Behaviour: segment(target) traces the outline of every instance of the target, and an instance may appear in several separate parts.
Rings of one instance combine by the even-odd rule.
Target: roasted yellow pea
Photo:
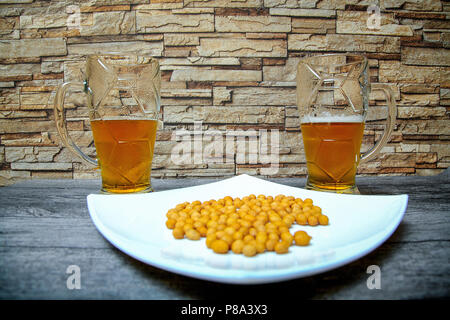
[[[217,239],[219,240],[214,240],[211,244],[211,249],[216,253],[218,253],[223,254],[228,252],[229,250],[229,245],[225,240]]]
[[[294,235],[295,244],[299,246],[305,246],[309,244],[311,239],[311,235],[310,237],[305,231],[297,231]]]
[[[173,235],[175,239],[183,239],[184,237],[184,230],[181,228],[174,228],[172,232]]]
[[[317,216],[312,215],[308,217],[308,224],[312,226],[316,226],[319,222]]]
[[[243,246],[242,252],[245,256],[250,257],[255,256],[257,252],[256,247],[255,245],[251,244],[247,244]]]
[[[174,229],[175,227],[175,225],[177,221],[174,219],[169,218],[168,220],[167,218],[166,225],[168,229]]]
[[[291,245],[293,241],[294,237],[293,236],[290,232],[286,231],[288,232],[283,232],[281,235],[281,240],[285,242],[289,243],[289,245]]]
[[[312,199],[302,199],[280,194],[274,197],[260,194],[256,196],[252,194],[241,198],[234,198],[227,196],[217,200],[214,199],[202,202],[198,200],[182,203],[167,211],[166,215],[167,219],[165,223],[167,228],[171,229],[174,239],[183,239],[198,240],[202,237],[206,237],[206,246],[217,253],[227,253],[230,249],[235,253],[241,253],[250,257],[265,251],[274,251],[280,254],[288,252],[294,240],[296,245],[308,245],[311,238],[306,232],[298,232],[293,235],[288,231],[294,223],[301,225],[328,225],[329,221],[327,216],[323,215],[320,207],[313,204]]]
[[[329,221],[329,220],[328,216],[320,214],[318,218],[320,226],[321,225],[328,225]]]
[[[281,241],[276,243],[274,249],[276,253],[281,254],[287,253],[289,249],[290,243],[289,243],[285,241]]]
[[[200,237],[200,233],[196,230],[194,229],[190,229],[186,231],[186,237],[191,240],[199,240],[201,236]]]
[[[232,243],[231,248],[232,251],[237,254],[241,254],[244,246],[245,244],[243,240],[239,239],[237,240],[236,240]]]

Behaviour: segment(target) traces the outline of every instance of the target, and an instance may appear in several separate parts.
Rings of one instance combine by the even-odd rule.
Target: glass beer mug
[[[70,87],[76,87],[77,83],[65,82],[57,90],[54,102],[55,118],[57,129],[65,145],[79,157],[92,165],[100,167],[102,179],[102,191],[108,193],[151,192],[151,169],[160,105],[160,94],[161,78],[159,64],[154,58],[134,55],[121,55],[105,54],[105,55],[89,55],[86,60],[86,70],[84,75],[83,90],[86,95],[90,122],[97,154],[97,159],[92,158],[81,151],[68,134],[64,108],[65,97]]]
[[[371,160],[376,156],[388,140],[394,127],[396,115],[396,106],[391,89],[385,85],[379,84],[372,90],[381,90],[385,95],[387,101],[388,113],[385,129],[382,136],[372,149],[363,154],[359,153],[363,136],[364,126],[368,110],[371,87],[369,80],[367,59],[363,56],[355,54],[330,54],[300,59],[297,70],[297,102],[301,123],[301,128],[307,165],[308,176],[306,185],[306,189],[343,193],[358,194],[359,192],[355,184],[355,177],[359,163]]]

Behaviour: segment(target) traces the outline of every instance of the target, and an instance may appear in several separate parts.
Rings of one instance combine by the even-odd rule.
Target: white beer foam
[[[359,123],[364,122],[364,119],[362,115],[344,115],[340,116],[332,115],[318,116],[316,117],[307,115],[302,118],[301,124],[302,123],[334,123],[338,122],[339,123]]]
[[[98,119],[89,120],[92,121],[99,121],[104,120],[108,121],[115,120],[150,120],[157,121],[157,119],[143,116],[105,116]]]

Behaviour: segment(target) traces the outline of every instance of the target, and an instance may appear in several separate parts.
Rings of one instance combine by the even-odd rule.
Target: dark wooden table
[[[86,202],[86,196],[99,190],[100,182],[93,180],[36,180],[21,182],[11,186],[0,188],[0,299],[212,299],[231,299],[235,300],[253,298],[275,299],[295,294],[295,298],[322,299],[403,299],[450,298],[450,200],[449,168],[443,174],[431,177],[410,176],[406,177],[358,177],[357,182],[362,194],[406,194],[410,196],[407,211],[398,229],[383,245],[368,255],[354,262],[334,270],[314,276],[272,284],[243,286],[214,283],[173,274],[142,263],[117,250],[102,237],[90,220]],[[208,183],[210,179],[177,179],[173,180],[153,180],[155,190],[164,190]],[[381,272],[381,289],[368,289],[367,280],[369,275],[366,268],[371,265],[379,265]],[[66,268],[76,264],[80,269],[80,289],[68,290],[67,281],[74,271]],[[304,187],[305,179],[271,179],[271,181],[293,186]]]

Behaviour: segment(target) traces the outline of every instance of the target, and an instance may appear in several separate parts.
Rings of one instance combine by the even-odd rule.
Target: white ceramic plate
[[[140,261],[168,271],[196,278],[225,283],[246,284],[269,283],[313,275],[336,268],[351,262],[369,253],[383,243],[394,231],[401,221],[407,206],[408,195],[375,196],[353,195],[340,195],[306,190],[274,183],[246,175],[241,175],[229,179],[204,185],[145,194],[117,195],[92,194],[87,197],[89,211],[93,222],[102,235],[120,250]],[[223,255],[216,254],[206,247],[204,238],[198,241],[193,241],[185,239],[177,240],[172,237],[171,231],[165,227],[166,212],[177,204],[186,201],[218,199],[228,195],[235,197],[242,197],[252,193],[276,196],[281,194],[313,199],[314,203],[322,208],[324,214],[329,215],[329,226],[301,226],[294,224],[291,228],[292,233],[298,230],[306,230],[312,237],[310,245],[305,247],[291,246],[288,254],[279,255],[273,252],[266,252],[251,258],[231,253]]]

